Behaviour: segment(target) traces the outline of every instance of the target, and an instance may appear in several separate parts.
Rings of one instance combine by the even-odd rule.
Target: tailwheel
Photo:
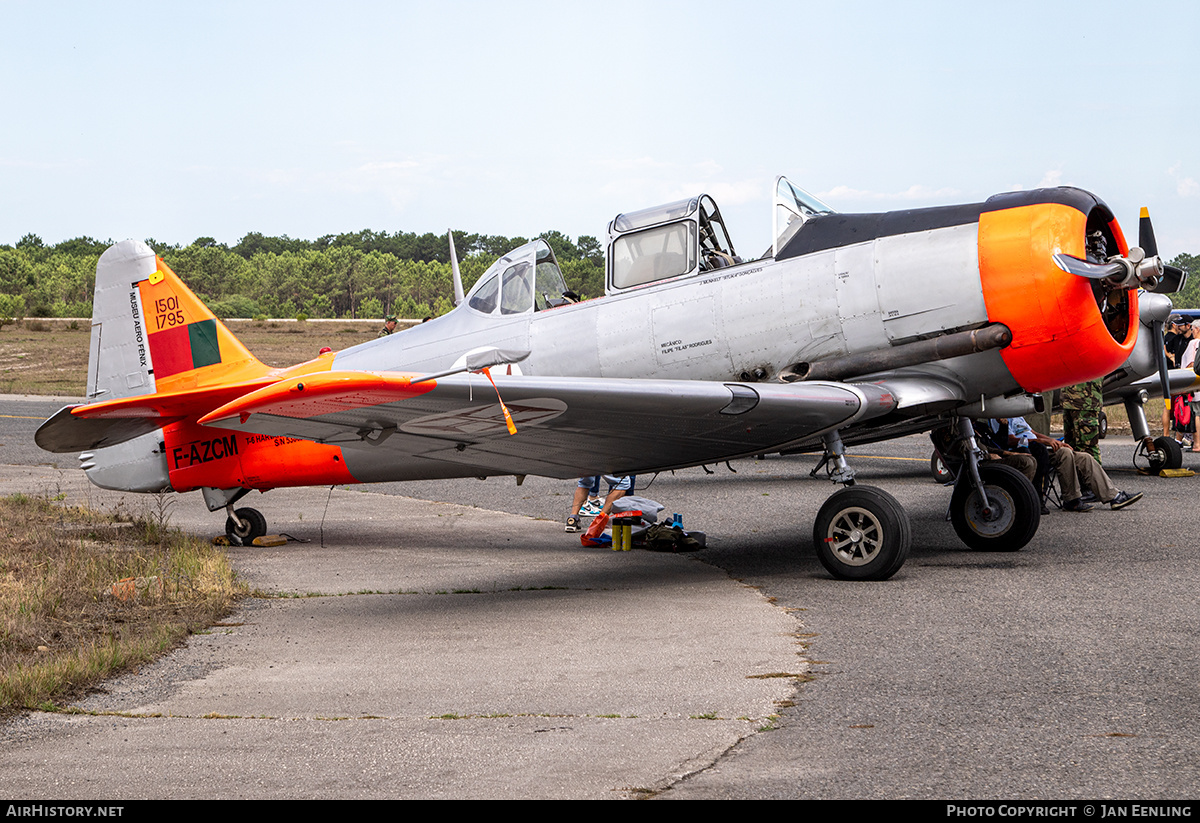
[[[945,485],[952,481],[955,475],[948,467],[943,459],[940,451],[935,448],[930,460],[930,471],[933,478],[937,483]]]
[[[827,571],[837,578],[857,580],[884,580],[895,574],[907,559],[911,542],[911,525],[903,507],[888,493],[875,487],[855,485],[840,489],[831,496],[819,510],[814,527],[814,543],[818,558]]]
[[[226,521],[226,536],[232,546],[248,546],[252,544],[253,540],[266,534],[266,519],[258,510],[251,508],[242,508],[237,510]]]
[[[993,463],[979,465],[979,474],[987,495],[987,506],[968,476],[963,476],[955,487],[951,500],[950,517],[957,535],[969,548],[980,551],[1018,551],[1032,539],[1038,529],[1041,514],[1040,499],[1032,484],[1020,471],[1005,465]]]
[[[1181,445],[1171,437],[1164,436],[1154,439],[1149,446],[1145,440],[1140,443],[1135,451],[1134,464],[1136,468],[1150,474],[1157,474],[1166,469],[1176,469],[1182,466],[1183,458]]]

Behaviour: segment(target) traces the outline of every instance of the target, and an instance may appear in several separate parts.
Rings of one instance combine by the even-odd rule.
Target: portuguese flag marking
[[[149,339],[155,377],[160,378],[216,364],[221,362],[215,319],[208,319],[150,334]]]

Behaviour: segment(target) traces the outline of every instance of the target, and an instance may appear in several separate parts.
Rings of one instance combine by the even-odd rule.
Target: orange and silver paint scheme
[[[484,273],[457,309],[428,323],[288,368],[271,368],[259,362],[173,273],[142,244],[121,244],[106,253],[97,269],[96,307],[89,374],[89,402],[69,414],[94,426],[79,437],[100,446],[138,436],[137,457],[98,449],[84,460],[94,480],[145,489],[258,488],[474,474],[469,464],[397,460],[378,451],[286,434],[264,437],[211,424],[263,411],[296,419],[418,397],[437,384],[412,380],[453,367],[468,353],[489,346],[529,351],[513,374],[557,377],[680,380],[766,385],[815,365],[841,364],[836,381],[847,386],[878,385],[876,408],[862,414],[863,437],[886,438],[896,416],[906,417],[908,429],[936,426],[937,416],[986,398],[1048,390],[1100,376],[1128,360],[1138,329],[1138,298],[1134,289],[1110,289],[1057,268],[1055,253],[1087,260],[1096,253],[1127,254],[1129,246],[1106,204],[1075,187],[1001,194],[982,203],[866,215],[818,214],[787,230],[767,257],[742,262],[729,245],[720,265],[704,265],[703,249],[678,257],[692,267],[636,282],[609,280],[605,297],[562,305],[533,299],[534,272],[560,275],[551,251],[539,240],[510,252]],[[661,220],[612,221],[610,259],[641,232],[678,228],[682,238],[703,238],[704,197],[660,209]],[[981,350],[953,348],[930,356],[930,343],[964,340],[986,330],[1008,330]],[[65,450],[74,443],[69,436],[55,444]]]
[[[772,247],[757,259],[739,257],[715,202],[706,195],[618,216],[609,224],[605,296],[572,301],[552,250],[540,239],[505,254],[483,273],[455,310],[431,321],[287,368],[271,368],[257,360],[145,244],[124,240],[102,255],[97,270],[87,403],[62,409],[37,431],[37,443],[51,452],[79,451],[88,478],[103,487],[145,492],[202,490],[210,510],[228,509],[227,528],[258,530],[263,518],[235,513],[232,505],[249,490],[291,486],[498,475],[641,474],[769,452],[821,448],[841,462],[833,478],[851,490],[854,481],[840,448],[942,427],[971,428],[966,418],[1020,415],[1036,407],[1034,393],[1140,367],[1133,358],[1140,322],[1138,290],[1164,271],[1157,254],[1130,248],[1109,207],[1091,193],[1069,187],[1005,193],[974,204],[873,214],[839,214],[777,177]],[[813,540],[826,567],[840,576],[882,579],[894,574],[908,552],[902,537],[880,542],[866,562],[833,560],[820,553],[826,534]],[[820,508],[815,529],[830,528],[847,512],[868,504],[887,522],[907,522],[898,505],[872,493],[851,500],[838,491]],[[484,392],[460,374],[504,364]],[[1013,517],[1027,526],[1011,532],[1024,542],[1036,531],[1037,507]],[[978,543],[1007,539],[1007,526],[976,535]],[[957,508],[956,531],[969,515]]]
[[[391,468],[371,464],[371,456],[300,438],[252,436],[204,426],[231,410],[270,406],[300,417],[313,412],[327,389],[341,403],[373,404],[386,395],[394,400],[429,389],[430,383],[408,386],[409,379],[449,367],[467,351],[498,343],[531,351],[517,373],[558,376],[772,382],[791,367],[864,356],[876,366],[864,374],[845,373],[843,381],[880,382],[914,367],[968,399],[1042,391],[1106,374],[1128,358],[1137,334],[1137,291],[1101,291],[1094,282],[1065,272],[1052,261],[1056,252],[1086,259],[1090,235],[1101,236],[1110,254],[1125,254],[1129,246],[1105,203],[1078,189],[1061,188],[1004,194],[978,204],[875,214],[821,214],[791,233],[776,256],[709,270],[699,265],[684,276],[624,289],[611,288],[605,297],[538,311],[534,304],[516,310],[475,299],[495,277],[498,293],[532,244],[512,252],[483,275],[457,310],[432,322],[285,369],[271,369],[257,360],[159,258],[148,261],[145,275],[133,284],[118,282],[109,313],[131,315],[134,332],[114,350],[106,320],[95,324],[89,391],[96,400],[72,413],[90,420],[135,417],[160,421],[164,464],[171,488],[266,488],[381,479]],[[999,325],[1011,332],[1004,347],[932,362],[911,363],[916,343]],[[120,352],[121,368],[105,367]],[[532,265],[546,258],[527,252]]]

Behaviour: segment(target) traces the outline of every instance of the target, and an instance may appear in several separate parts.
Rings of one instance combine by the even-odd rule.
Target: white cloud
[[[1200,182],[1191,177],[1182,176],[1180,173],[1182,163],[1177,163],[1168,169],[1168,173],[1175,181],[1177,193],[1182,197],[1190,197],[1200,195]]]
[[[768,201],[770,180],[730,180],[724,167],[714,160],[708,159],[686,164],[644,156],[635,158],[608,158],[598,164],[608,172],[616,171],[623,172],[615,177],[608,177],[596,189],[608,201],[622,204],[620,208],[635,210],[691,197],[704,193],[711,195],[720,207],[737,205],[757,201]]]
[[[1033,189],[1058,187],[1065,185],[1073,185],[1072,183],[1063,181],[1063,174],[1061,170],[1056,169],[1046,171],[1040,181],[1032,187]],[[1013,192],[1018,191],[1025,191],[1028,187],[1022,183],[1013,183],[1008,187],[1007,191]]]
[[[1063,185],[1062,178],[1062,174],[1061,170],[1051,170],[1046,172],[1035,188],[1042,188],[1055,187]]]
[[[769,202],[768,185],[761,180],[723,181],[708,179],[696,179],[674,185],[667,199],[682,199],[696,196],[702,193],[707,194],[713,198],[719,207],[738,205],[753,202]]]
[[[417,161],[411,160],[406,160],[402,161],[376,161],[367,163],[359,166],[358,171],[368,173],[376,173],[405,170],[419,167],[421,165]]]

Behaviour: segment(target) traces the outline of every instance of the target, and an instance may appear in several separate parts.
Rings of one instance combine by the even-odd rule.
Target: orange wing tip
[[[308,374],[287,379],[249,393],[226,404],[199,419],[199,424],[210,425],[237,416],[243,425],[251,414],[268,413],[286,417],[302,418],[393,402],[424,394],[436,387],[436,381],[411,382],[417,375],[355,371]]]

